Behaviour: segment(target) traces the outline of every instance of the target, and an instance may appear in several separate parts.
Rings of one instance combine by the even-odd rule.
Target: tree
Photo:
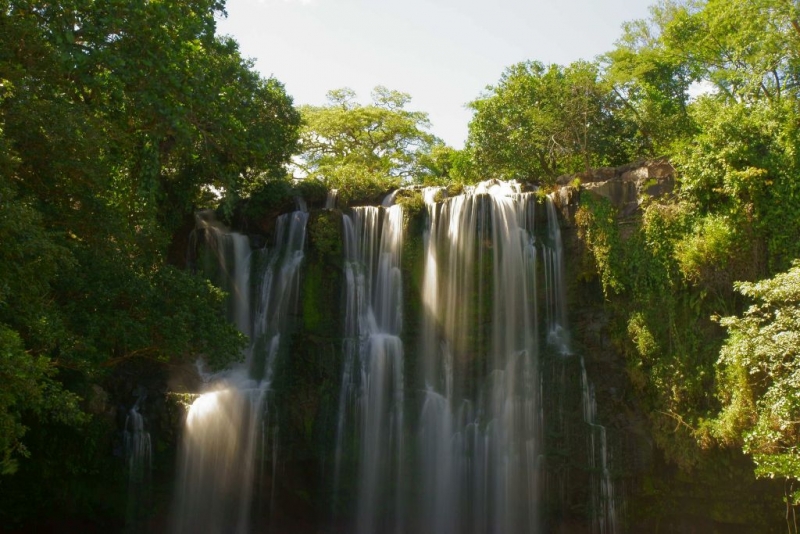
[[[691,114],[699,132],[678,147],[674,160],[681,170],[681,196],[693,204],[699,213],[719,214],[733,220],[743,235],[750,235],[751,248],[760,249],[758,256],[750,255],[750,263],[759,262],[750,272],[761,270],[762,276],[786,269],[792,260],[800,256],[800,245],[796,238],[800,230],[800,185],[796,178],[800,165],[797,108],[791,101],[728,102],[715,96],[702,98],[691,107]],[[756,279],[749,276],[736,279]]]
[[[421,155],[420,162],[424,170],[422,183],[426,185],[445,185],[471,183],[481,180],[475,171],[472,156],[466,149],[458,150],[437,141],[433,145],[430,151]]]
[[[800,262],[796,261],[790,269],[771,278],[754,283],[736,283],[737,290],[754,302],[742,315],[722,318],[719,322],[728,329],[728,337],[720,353],[718,395],[722,404],[722,410],[715,422],[714,431],[723,442],[741,445],[745,452],[753,455],[759,476],[782,477],[800,480],[800,379]]]
[[[605,77],[625,105],[621,112],[635,123],[644,147],[650,155],[669,155],[675,150],[674,143],[692,136],[696,127],[689,109],[690,90],[701,88],[728,103],[755,103],[763,99],[775,103],[785,98],[797,99],[800,71],[800,9],[796,2],[784,0],[752,0],[729,2],[724,0],[688,1],[664,0],[651,7],[651,18],[627,23],[615,49],[604,56]]]
[[[800,68],[800,7],[796,2],[785,0],[751,0],[732,2],[721,0],[708,0],[695,5],[689,4],[681,9],[681,15],[670,22],[665,31],[665,47],[686,62],[696,79],[712,84],[720,95],[735,101],[778,100],[786,96],[797,97]]]
[[[328,104],[324,106],[305,106],[301,108],[304,124],[300,141],[300,154],[296,163],[310,178],[324,180],[330,187],[339,188],[358,182],[367,183],[401,183],[419,181],[429,172],[421,159],[432,149],[436,140],[427,130],[430,126],[427,113],[405,109],[411,99],[409,95],[378,86],[372,91],[372,104],[362,105],[356,101],[356,94],[350,89],[339,89],[328,92]]]
[[[188,231],[185,226],[198,206],[212,207],[206,191],[212,186],[224,192],[223,204],[229,206],[268,177],[285,175],[285,165],[298,140],[299,116],[278,80],[261,78],[240,55],[235,41],[215,36],[215,17],[221,15],[224,3],[213,0],[164,2],[71,0],[56,3],[33,0],[0,1],[0,253],[0,377],[11,389],[0,396],[0,461],[4,472],[13,470],[15,460],[25,454],[24,432],[43,431],[70,414],[74,421],[83,421],[76,399],[107,379],[121,363],[142,358],[158,365],[181,364],[203,354],[217,367],[239,357],[244,338],[223,317],[224,295],[205,280],[169,264],[167,253],[175,234]]]
[[[530,61],[513,65],[504,72],[497,86],[489,87],[486,94],[469,105],[476,112],[469,126],[468,149],[473,154],[478,171],[485,176],[507,179],[541,180],[550,181],[562,174],[587,170],[593,166],[621,164],[630,158],[623,125],[614,116],[617,100],[600,84],[597,65],[580,61],[567,67]]]
[[[636,143],[639,147],[639,155],[651,156],[662,156],[671,154],[673,143],[692,134],[693,126],[687,109],[690,85],[699,77],[691,69],[684,56],[669,44],[681,41],[673,30],[678,21],[688,17],[688,8],[666,0],[650,7],[651,15],[650,20],[637,20],[623,24],[623,36],[617,41],[615,49],[603,56],[604,78],[622,104],[618,111],[619,117],[635,126]]]

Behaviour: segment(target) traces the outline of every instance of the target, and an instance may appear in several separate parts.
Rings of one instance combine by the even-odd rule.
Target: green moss
[[[341,212],[335,210],[313,211],[308,224],[308,233],[310,244],[310,252],[314,263],[323,263],[335,267],[340,267],[342,260],[342,250],[343,242],[341,229],[342,221]]]
[[[447,196],[450,197],[457,196],[463,193],[464,189],[464,183],[459,182],[457,183],[453,183],[447,186],[446,190],[447,192]]]
[[[406,220],[410,220],[425,212],[425,204],[420,190],[416,189],[401,189],[397,194],[395,198],[395,203],[403,207]]]
[[[404,210],[404,237],[401,262],[401,266],[403,277],[403,331],[402,336],[407,355],[405,375],[407,379],[407,386],[411,391],[425,386],[414,381],[421,379],[417,371],[419,362],[414,356],[420,354],[416,349],[419,345],[419,329],[422,323],[422,302],[421,298],[425,264],[425,254],[423,238],[423,232],[426,225],[427,212],[424,208],[420,210],[406,208],[407,204],[403,204]],[[417,197],[404,197],[408,199]]]
[[[320,264],[314,264],[306,269],[306,274],[303,286],[303,325],[306,330],[310,332],[317,332],[322,329],[323,317],[319,307],[320,299],[320,294],[322,290],[322,272]]]

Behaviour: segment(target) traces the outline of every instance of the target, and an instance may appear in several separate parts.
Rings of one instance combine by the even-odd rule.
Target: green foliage
[[[716,402],[713,396],[714,365],[722,338],[721,333],[708,318],[721,302],[709,297],[709,290],[705,285],[693,286],[683,275],[676,250],[693,226],[694,215],[689,205],[653,201],[645,205],[641,220],[628,228],[624,237],[619,234],[620,223],[606,201],[593,199],[591,195],[583,193],[576,223],[596,266],[612,313],[614,337],[627,358],[628,374],[645,409],[649,413],[655,440],[671,460],[688,469],[701,462],[702,425],[715,411]]]
[[[726,217],[715,215],[710,215],[700,219],[696,224],[692,232],[684,236],[675,246],[675,255],[684,278],[691,282],[710,279],[715,271],[724,271],[728,266],[728,260],[734,256],[735,250],[736,230]]]
[[[586,170],[593,166],[617,165],[629,161],[632,156],[626,140],[629,136],[625,126],[613,111],[620,105],[615,95],[607,90],[600,81],[597,64],[577,62],[567,67],[555,65],[546,66],[538,62],[530,61],[513,65],[504,72],[498,84],[487,89],[487,93],[469,105],[476,112],[469,126],[468,151],[472,156],[478,174],[487,177],[533,181],[540,180],[550,183],[559,175]]]
[[[322,206],[327,198],[328,188],[321,180],[309,179],[295,181],[294,187],[298,196],[302,198],[310,205],[315,205]]]
[[[29,456],[22,439],[28,428],[22,423],[23,415],[33,413],[45,420],[79,420],[76,397],[62,389],[54,378],[57,369],[46,354],[56,349],[64,330],[62,314],[51,301],[51,288],[59,268],[67,269],[74,264],[74,258],[65,247],[58,245],[43,227],[41,216],[26,203],[15,195],[13,187],[0,174],[0,198],[4,206],[0,213],[0,279],[0,382],[3,386],[0,396],[0,474],[10,474],[16,471],[18,458]]]
[[[637,351],[644,361],[650,360],[659,353],[659,349],[658,344],[653,335],[648,328],[645,317],[641,312],[634,312],[631,316],[628,322],[628,333],[635,344]]]
[[[255,187],[249,196],[245,201],[245,213],[249,218],[257,219],[267,214],[282,213],[280,212],[289,211],[294,204],[294,199],[296,192],[292,182],[288,177],[284,177],[268,180]]]
[[[751,0],[736,2],[712,1],[663,1],[652,7],[650,19],[628,23],[615,49],[603,58],[604,78],[622,104],[614,111],[621,122],[637,126],[633,143],[644,155],[669,154],[678,172],[677,197],[643,202],[641,219],[627,221],[622,227],[605,205],[583,194],[576,220],[614,316],[614,337],[627,355],[629,375],[650,414],[656,440],[671,459],[686,467],[698,465],[701,447],[741,445],[757,462],[759,475],[794,476],[796,437],[792,426],[795,394],[791,389],[793,352],[776,346],[779,339],[790,339],[798,325],[779,322],[765,303],[721,322],[729,329],[729,339],[708,317],[733,314],[742,307],[734,286],[757,301],[769,294],[767,282],[747,283],[787,268],[792,259],[800,256],[800,195],[798,191],[798,55],[800,36],[797,4],[778,0]],[[693,100],[689,96],[691,85],[702,81],[712,91]],[[789,273],[775,276],[775,286],[791,287]],[[774,307],[788,310],[781,320],[792,316],[789,300]]]
[[[436,141],[429,152],[420,154],[420,161],[425,170],[421,180],[424,185],[435,185],[446,186],[456,184],[475,183],[481,180],[474,165],[472,153],[468,149],[458,150]]]
[[[310,220],[308,231],[309,237],[313,251],[317,259],[324,263],[335,266],[339,265],[342,260],[343,254],[342,250],[343,242],[341,228],[341,216],[339,213],[328,211],[314,213]]]
[[[18,467],[18,457],[28,457],[29,453],[22,440],[28,428],[23,424],[23,414],[33,413],[51,420],[66,422],[76,422],[82,419],[78,404],[78,397],[64,390],[60,384],[52,379],[55,369],[49,359],[43,356],[34,357],[24,351],[22,340],[15,332],[4,325],[0,324],[0,381],[3,385],[0,395],[0,474],[6,475],[15,473]]]
[[[308,223],[309,259],[304,274],[302,288],[302,298],[303,328],[307,335],[324,338],[328,340],[337,338],[340,334],[339,305],[339,280],[343,258],[342,217],[341,212],[332,210],[312,212]]]
[[[374,205],[379,203],[388,191],[399,187],[403,184],[400,178],[374,173],[362,165],[349,163],[337,166],[331,169],[324,181],[330,189],[337,189],[340,206]]]
[[[425,211],[426,207],[421,190],[415,189],[402,189],[396,193],[395,204],[403,206],[403,212],[406,222],[417,217],[419,215]]]
[[[664,1],[651,6],[651,19],[631,21],[623,25],[623,34],[616,44],[616,48],[603,57],[605,79],[623,105],[617,110],[622,119],[635,126],[634,145],[639,147],[638,155],[652,157],[671,153],[673,143],[691,134],[693,127],[687,108],[689,87],[694,79],[693,73],[682,56],[671,48],[673,29],[688,16],[689,7],[670,1]]]
[[[737,101],[777,100],[789,96],[797,98],[800,33],[797,25],[800,9],[796,3],[782,0],[748,0],[736,2],[727,2],[723,0],[708,0],[700,3],[687,2],[675,10],[681,15],[672,18],[666,26],[664,42],[666,49],[683,60],[695,78],[710,82],[722,97]]]
[[[11,0],[0,6],[0,253],[0,320],[3,392],[0,404],[2,470],[8,473],[25,450],[23,435],[65,435],[58,422],[74,423],[76,432],[88,429],[77,408],[77,395],[109,378],[119,363],[139,358],[165,365],[181,364],[201,353],[217,368],[239,357],[243,337],[222,319],[223,295],[208,283],[165,263],[168,247],[196,206],[212,203],[211,190],[221,191],[227,208],[264,181],[285,176],[284,166],[296,145],[300,117],[279,81],[262,79],[240,55],[235,41],[215,36],[215,20],[224,7],[216,0],[189,2],[137,2],[72,0],[55,4],[33,0]],[[72,475],[53,467],[39,484],[68,484]],[[86,470],[97,458],[76,459]]]
[[[600,275],[603,291],[606,297],[620,293],[625,290],[620,274],[621,268],[619,254],[619,236],[616,221],[616,211],[608,200],[585,194],[581,196],[581,204],[576,213],[575,218],[580,238],[586,243],[594,261],[594,268]]]
[[[427,156],[436,140],[428,131],[429,125],[427,114],[404,109],[411,99],[409,95],[377,86],[373,91],[371,105],[362,105],[357,102],[355,93],[349,89],[339,89],[328,92],[328,105],[319,107],[305,106],[301,108],[304,123],[300,143],[301,152],[296,163],[309,177],[321,179],[332,189],[339,189],[341,201],[359,200],[360,195],[354,192],[370,189],[372,184],[383,184],[383,191],[387,190],[386,184],[397,184],[410,181],[420,181],[424,176],[446,172],[440,160],[437,165],[435,158]]]
[[[678,154],[675,160],[682,172],[681,194],[701,210],[726,216],[740,228],[751,228],[751,238],[758,247],[765,248],[766,258],[752,257],[750,273],[764,274],[763,263],[767,263],[770,273],[786,268],[791,259],[800,256],[800,243],[795,237],[800,234],[800,184],[796,179],[800,166],[796,106],[788,103],[728,103],[712,98],[703,98],[692,110],[701,131]],[[754,278],[752,274],[739,278]]]
[[[800,479],[800,453],[797,446],[800,435],[798,420],[800,416],[800,262],[795,262],[792,268],[773,277],[754,283],[736,283],[737,290],[754,302],[742,315],[722,318],[720,322],[728,331],[729,335],[719,357],[720,380],[718,388],[722,409],[715,422],[714,431],[723,441],[741,445],[745,451],[753,455],[758,467],[756,473],[760,476]]]

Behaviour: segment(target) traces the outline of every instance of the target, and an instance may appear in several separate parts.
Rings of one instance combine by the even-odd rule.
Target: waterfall
[[[560,229],[556,213],[555,204],[552,195],[547,195],[546,202],[548,229],[548,242],[543,245],[546,282],[546,306],[547,314],[548,342],[558,347],[561,353],[566,355],[570,353],[566,316],[566,291],[564,281],[564,255]]]
[[[581,356],[580,360],[581,378],[581,385],[584,422],[589,426],[588,439],[589,467],[591,471],[591,515],[593,532],[597,534],[614,534],[618,528],[617,512],[614,488],[610,474],[606,429],[597,422],[597,408],[593,384],[589,381],[585,366],[584,360]]]
[[[229,232],[205,216],[198,218],[198,230],[202,231],[206,252],[206,269],[220,286],[228,290],[230,318],[251,340],[243,363],[218,373],[203,373],[205,390],[192,404],[187,414],[180,454],[172,520],[172,532],[250,533],[253,502],[264,499],[257,476],[271,444],[274,461],[271,476],[274,484],[277,449],[269,441],[269,400],[275,363],[285,344],[280,341],[287,333],[291,316],[296,308],[299,291],[299,272],[304,253],[307,212],[298,211],[280,217],[276,224],[274,248],[251,253],[247,236]],[[257,278],[255,306],[250,305],[250,278]],[[251,277],[253,264],[264,265],[261,277]]]
[[[326,199],[324,206],[324,209],[334,209],[337,207],[338,195],[338,189],[331,189],[327,192]]]
[[[364,534],[375,532],[401,532],[403,515],[402,489],[404,418],[404,348],[399,336],[402,329],[402,287],[400,271],[403,221],[402,207],[392,205],[391,194],[381,207],[359,207],[343,217],[345,293],[345,328],[343,344],[344,368],[340,396],[335,459],[335,486],[339,485],[349,416],[360,444],[356,468],[358,485],[357,532]],[[386,506],[389,512],[382,513]]]
[[[589,473],[590,486],[588,492],[590,502],[586,503],[591,531],[596,534],[613,534],[618,531],[619,525],[614,487],[610,472],[610,464],[606,429],[598,420],[594,386],[588,376],[583,356],[577,356],[579,367],[579,384],[581,395],[582,420],[585,426],[586,452],[587,469]],[[545,272],[547,341],[560,356],[573,358],[566,316],[566,290],[564,280],[564,254],[553,194],[545,197],[548,225],[547,241],[543,246]],[[558,404],[547,416],[553,420],[553,429],[559,433],[564,433],[567,425],[564,414],[565,397],[571,394],[568,384],[568,374],[564,358],[558,358],[554,364],[554,374],[557,379],[554,389]],[[566,493],[565,481],[557,479],[556,490],[561,494]]]
[[[139,405],[145,396],[140,396],[134,405],[129,411],[126,417],[123,436],[128,478],[128,490],[126,532],[142,532],[146,530],[142,520],[146,517],[150,503],[150,491],[152,468],[152,450],[150,433],[146,430],[144,418],[139,411]]]
[[[595,392],[578,345],[571,340],[566,302],[565,258],[554,198],[523,191],[517,183],[491,181],[465,188],[463,193],[447,198],[443,188],[423,188],[425,224],[421,246],[404,236],[405,212],[394,200],[408,197],[395,190],[380,205],[350,208],[342,217],[340,361],[327,360],[335,389],[329,394],[327,437],[319,433],[321,447],[330,446],[332,464],[322,466],[335,522],[358,534],[427,532],[441,534],[539,533],[579,522],[596,534],[614,534],[621,529],[606,430],[599,422]],[[253,532],[265,529],[253,519],[255,505],[274,507],[276,486],[279,463],[278,434],[294,430],[279,427],[274,416],[276,362],[286,361],[301,287],[308,213],[302,210],[278,218],[273,247],[252,251],[247,236],[229,232],[205,216],[199,217],[197,243],[204,242],[203,271],[229,293],[229,317],[251,339],[242,363],[219,373],[203,373],[205,388],[189,409],[185,424],[172,521],[173,532]],[[404,317],[404,294],[418,301],[416,320]],[[418,268],[410,286],[420,291],[404,293],[403,271]],[[421,262],[412,267],[401,262],[405,244]],[[579,501],[567,511],[567,495],[579,495]],[[332,194],[325,209],[336,209]],[[309,300],[304,304],[324,306],[328,303]]]
[[[539,401],[535,263],[537,256],[533,231],[535,197],[513,184],[488,182],[439,204],[428,203],[430,226],[426,237],[423,288],[423,337],[421,346],[425,389],[418,434],[420,484],[418,531],[450,533],[473,532],[531,532],[537,529],[538,467],[541,450]]]

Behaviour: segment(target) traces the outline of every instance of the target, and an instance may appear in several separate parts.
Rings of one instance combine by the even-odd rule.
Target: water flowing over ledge
[[[575,390],[583,407],[581,456],[568,461],[587,465],[585,522],[590,532],[617,533],[620,504],[614,489],[605,428],[598,422],[595,395],[582,358],[575,355],[570,338],[564,283],[565,258],[553,198],[522,190],[518,184],[493,181],[476,185],[449,199],[441,188],[424,188],[424,235],[408,236],[408,219],[396,190],[379,207],[357,207],[339,213],[333,193],[326,202],[325,211],[339,220],[341,297],[338,306],[340,371],[324,486],[330,488],[331,532],[523,533],[548,531],[552,504],[571,482],[548,464],[548,428],[567,425],[564,410]],[[282,402],[273,388],[276,367],[293,358],[290,341],[302,298],[308,212],[303,210],[280,216],[273,248],[251,250],[247,236],[229,232],[201,218],[198,227],[206,253],[205,268],[230,295],[230,318],[252,340],[242,365],[205,378],[206,390],[188,410],[171,523],[174,532],[252,532],[269,526],[280,473],[280,421],[273,414]],[[406,260],[402,255],[413,239],[421,239],[417,295],[405,288]],[[419,314],[409,323],[407,298],[418,302]],[[580,372],[565,372],[571,361],[580,361]]]

